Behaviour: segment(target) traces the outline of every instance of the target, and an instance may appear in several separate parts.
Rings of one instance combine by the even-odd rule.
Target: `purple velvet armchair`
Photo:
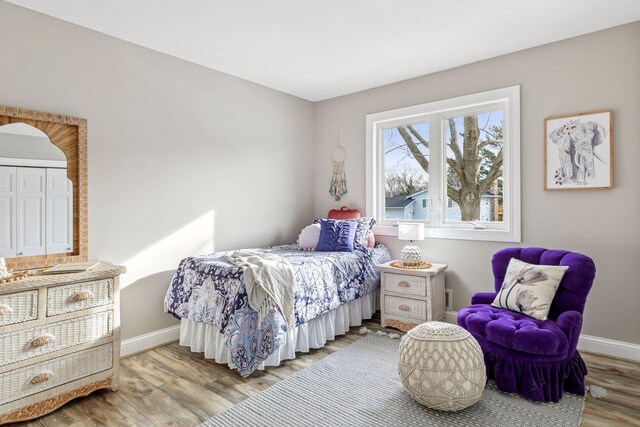
[[[578,253],[540,248],[508,248],[493,254],[492,265],[496,292],[475,294],[472,298],[472,305],[460,311],[457,318],[458,324],[469,331],[478,341],[483,350],[488,378],[494,379],[500,390],[519,394],[529,399],[537,401],[560,401],[563,391],[584,395],[584,377],[587,373],[586,366],[576,348],[582,325],[582,315],[588,294],[595,278],[595,265],[589,257]],[[548,320],[542,321],[505,309],[496,308],[491,305],[502,284],[509,262],[513,258],[532,264],[569,266],[560,284],[550,309]]]

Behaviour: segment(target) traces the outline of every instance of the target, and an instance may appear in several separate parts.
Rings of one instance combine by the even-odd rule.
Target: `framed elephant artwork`
[[[613,161],[612,140],[613,112],[609,110],[584,113],[547,118],[545,122],[545,169],[544,173],[545,189],[549,191],[562,190],[607,189],[613,188]]]

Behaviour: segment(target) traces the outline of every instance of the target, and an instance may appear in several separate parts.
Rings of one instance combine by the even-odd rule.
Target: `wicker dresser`
[[[447,268],[446,264],[434,264],[428,269],[406,269],[391,267],[391,261],[377,266],[381,272],[381,327],[390,326],[406,332],[419,324],[429,321],[444,321],[445,315],[445,294],[444,273]]]
[[[118,285],[119,275],[125,272],[125,268],[105,262],[101,262],[91,270],[83,273],[43,276],[31,276],[19,281],[0,284],[0,424],[31,419],[53,411],[72,399],[102,388],[116,388],[118,384],[118,363],[120,348],[119,290]]]

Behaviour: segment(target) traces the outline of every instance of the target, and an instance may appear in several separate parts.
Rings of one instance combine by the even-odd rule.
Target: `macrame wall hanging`
[[[346,179],[345,172],[344,162],[346,158],[346,151],[344,147],[342,147],[340,134],[338,134],[338,146],[334,148],[331,155],[333,166],[333,170],[329,193],[334,197],[336,201],[339,201],[343,195],[347,193]]]

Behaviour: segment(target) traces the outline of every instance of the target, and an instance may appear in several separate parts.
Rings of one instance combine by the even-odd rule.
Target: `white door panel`
[[[73,251],[73,190],[71,181],[67,177],[67,169],[53,169],[49,168],[47,171],[46,214],[46,254],[64,253]]]
[[[40,193],[44,192],[44,181],[43,176],[45,175],[40,173],[44,171],[44,169],[30,168],[19,168],[24,170],[21,174],[20,188],[19,186],[20,192],[27,193]]]
[[[16,167],[6,167],[2,166],[4,167],[0,167],[0,192],[13,192],[15,195],[15,183]]]
[[[46,169],[42,168],[17,168],[17,256],[28,256],[41,255],[45,254],[45,191]]]
[[[0,257],[8,258],[15,257],[17,253],[16,246],[16,175],[17,167],[0,167]]]

